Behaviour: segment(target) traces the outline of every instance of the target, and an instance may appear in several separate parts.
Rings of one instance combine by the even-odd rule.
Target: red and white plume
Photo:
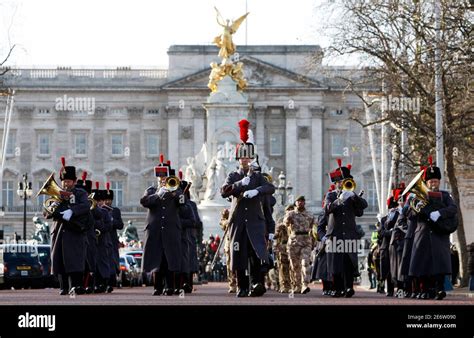
[[[248,131],[248,138],[247,143],[255,144],[254,140],[254,136],[252,131],[250,128]]]
[[[240,138],[242,142],[247,143],[249,138],[249,127],[250,123],[247,119],[243,119],[239,121],[240,134]],[[252,136],[253,138],[253,135]]]
[[[59,175],[61,178],[64,172],[65,174],[65,157],[62,157],[60,158],[61,164],[62,165],[59,171]]]

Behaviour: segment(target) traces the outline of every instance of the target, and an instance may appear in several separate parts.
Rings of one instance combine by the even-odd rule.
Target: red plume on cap
[[[433,160],[431,155],[428,157],[428,161],[431,168],[433,165]]]
[[[65,157],[62,157],[60,158],[61,164],[62,165],[59,171],[59,175],[62,179],[64,172],[65,174]]]
[[[247,142],[248,138],[248,132],[250,123],[248,120],[244,119],[243,119],[239,121],[240,134],[240,138],[244,143]]]
[[[167,160],[167,165],[170,165],[171,161],[169,160]]]
[[[331,184],[329,190],[330,191],[334,191],[335,189],[335,185],[333,184]]]
[[[346,166],[350,171],[352,167],[352,166],[353,165],[349,164]]]
[[[183,174],[182,170],[179,170],[178,175],[179,179],[182,180],[183,178]]]
[[[100,183],[99,182],[95,182],[96,188],[98,191],[99,189]]]
[[[82,179],[84,182],[87,178],[87,173],[85,170],[82,174]]]
[[[342,160],[338,158],[337,161],[339,169],[342,165]]]
[[[400,194],[402,191],[399,189],[395,189],[394,192],[394,197],[393,195],[394,201],[398,201]]]
[[[106,182],[106,190],[109,191],[110,189],[110,182]]]
[[[163,163],[164,161],[164,155],[162,154],[160,154],[160,163]]]

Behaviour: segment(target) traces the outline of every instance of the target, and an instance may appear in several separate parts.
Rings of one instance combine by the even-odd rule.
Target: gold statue
[[[222,61],[220,65],[214,62],[210,64],[212,69],[209,78],[208,86],[212,92],[217,92],[217,83],[228,75],[237,83],[238,90],[242,91],[246,88],[247,84],[242,72],[243,63],[241,62],[234,63],[230,58],[236,52],[236,47],[232,39],[232,35],[235,34],[241,24],[249,14],[248,12],[230,24],[230,20],[224,20],[216,7],[214,7],[216,11],[218,24],[224,28],[223,33],[220,35],[214,38],[213,42],[220,48],[218,56],[222,58]]]
[[[217,23],[224,28],[223,32],[220,36],[215,37],[213,42],[220,48],[219,57],[223,58],[223,65],[229,57],[235,53],[236,47],[232,39],[232,35],[236,33],[239,27],[248,15],[250,13],[248,12],[230,24],[230,20],[224,20],[216,7],[214,7],[216,11],[216,15]]]

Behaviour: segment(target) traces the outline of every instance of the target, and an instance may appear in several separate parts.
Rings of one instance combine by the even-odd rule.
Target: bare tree
[[[361,93],[367,88],[377,95],[419,99],[420,105],[416,111],[401,106],[396,109],[389,106],[384,115],[370,124],[389,122],[392,128],[389,140],[394,145],[392,154],[396,169],[405,166],[409,175],[419,170],[420,165],[426,165],[428,155],[435,147],[435,92],[434,88],[436,32],[433,5],[433,1],[379,0],[355,0],[337,1],[333,0],[318,8],[326,13],[338,13],[340,20],[327,20],[324,30],[332,39],[331,46],[325,50],[325,57],[354,55],[358,57],[364,66],[364,76],[337,77],[364,101],[368,100]],[[473,151],[474,111],[472,102],[473,82],[472,65],[473,55],[472,22],[473,16],[469,1],[433,0],[441,3],[441,40],[439,45],[441,53],[441,68],[444,114],[444,145],[447,177],[453,197],[459,208],[459,226],[457,232],[461,261],[462,287],[468,283],[467,262],[468,256],[464,225],[460,205],[460,196],[458,184],[458,174],[474,165]],[[403,132],[407,133],[408,147],[403,147],[400,138]],[[368,122],[354,114],[354,119],[366,127]],[[364,102],[370,106],[373,102]]]

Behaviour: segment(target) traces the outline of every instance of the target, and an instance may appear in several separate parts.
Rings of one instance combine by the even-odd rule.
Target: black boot
[[[446,296],[446,292],[444,291],[438,291],[435,298],[437,300],[441,300],[445,298]]]
[[[59,273],[58,278],[59,283],[60,287],[60,295],[67,295],[69,292],[69,284],[67,276]]]
[[[89,277],[87,286],[85,290],[87,295],[93,293],[95,284],[95,274],[91,273],[90,272],[90,277]]]
[[[249,293],[249,296],[252,297],[258,297],[262,296],[265,292],[265,288],[264,288],[263,284],[259,283],[255,283],[257,284],[252,285],[252,287]]]
[[[164,277],[162,273],[158,272],[153,272],[152,274],[152,278],[154,289],[153,295],[162,295],[164,290]]]
[[[353,288],[349,288],[347,289],[346,290],[344,296],[346,298],[351,298],[355,293]]]
[[[83,286],[83,272],[74,272],[70,274],[69,279],[71,288],[69,293],[72,294],[81,295],[85,294],[85,290]]]
[[[249,296],[249,288],[248,290],[249,284],[249,278],[250,277],[246,276],[245,270],[238,270],[237,273],[237,278],[238,290],[236,296],[236,297],[240,298]]]

